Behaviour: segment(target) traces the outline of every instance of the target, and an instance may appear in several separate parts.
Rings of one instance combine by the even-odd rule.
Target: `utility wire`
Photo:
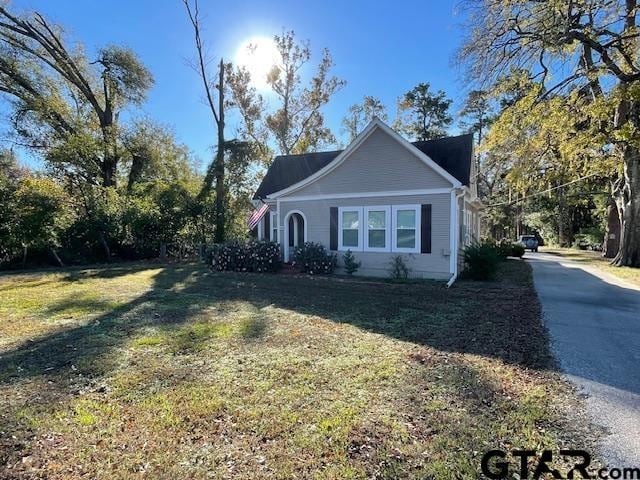
[[[512,205],[526,200],[532,197],[538,196],[567,186],[584,180],[591,177],[598,176],[597,174],[592,174],[573,180],[564,184],[549,188],[545,190],[528,195],[516,200],[503,202],[498,203],[485,206],[485,208],[489,208],[506,205]]]

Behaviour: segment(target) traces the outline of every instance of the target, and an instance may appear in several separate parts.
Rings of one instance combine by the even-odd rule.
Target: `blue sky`
[[[396,98],[420,82],[430,82],[434,88],[445,90],[455,101],[454,112],[458,111],[465,87],[460,80],[460,72],[451,65],[451,57],[459,44],[462,19],[456,13],[456,0],[401,2],[370,2],[328,0],[324,2],[277,1],[228,1],[200,0],[205,30],[204,35],[212,56],[233,58],[242,42],[253,36],[269,36],[293,28],[299,39],[309,39],[316,61],[323,46],[330,49],[335,63],[334,74],[346,80],[347,84],[324,110],[329,125],[336,135],[340,135],[340,122],[349,105],[360,101],[365,94],[379,97],[388,107],[390,118],[394,118]],[[54,21],[65,26],[70,37],[84,43],[90,55],[105,44],[124,44],[135,50],[154,75],[155,85],[142,109],[143,113],[173,128],[179,141],[184,143],[205,163],[209,161],[214,134],[209,112],[204,104],[199,79],[186,62],[194,57],[192,34],[181,0],[55,0],[13,0],[12,10],[38,10]],[[23,161],[34,164],[34,160],[23,157]]]

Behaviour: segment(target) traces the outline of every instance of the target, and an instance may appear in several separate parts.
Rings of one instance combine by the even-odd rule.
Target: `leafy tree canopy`
[[[404,133],[411,138],[418,140],[429,140],[446,136],[448,127],[452,124],[453,119],[449,112],[452,100],[447,97],[444,91],[432,92],[429,83],[420,83],[401,98],[398,104],[398,117],[394,125],[396,129]]]

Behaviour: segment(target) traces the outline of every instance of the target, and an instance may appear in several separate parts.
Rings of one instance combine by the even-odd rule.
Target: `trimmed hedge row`
[[[279,271],[282,265],[280,247],[277,242],[269,242],[251,241],[246,243],[238,242],[234,242],[223,244],[217,244],[210,248],[207,257],[209,265],[216,271],[259,272],[266,272],[273,273]]]

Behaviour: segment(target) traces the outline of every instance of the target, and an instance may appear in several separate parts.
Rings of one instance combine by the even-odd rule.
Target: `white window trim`
[[[338,251],[345,251],[350,250],[353,251],[363,251],[363,207],[338,207]],[[358,216],[358,247],[346,246],[343,245],[343,212],[357,212]]]
[[[279,232],[278,223],[278,213],[273,211],[272,211],[268,213],[270,214],[270,226],[269,237],[270,241],[274,242],[278,242],[277,233]],[[276,232],[275,239],[274,237],[274,229]]]
[[[368,206],[363,208],[363,228],[364,232],[363,236],[364,244],[364,251],[369,252],[391,252],[391,206]],[[378,211],[385,211],[385,248],[377,247],[369,247],[369,227],[368,216],[371,211],[377,212]],[[372,230],[378,230],[377,228]]]
[[[392,251],[402,253],[420,253],[421,249],[421,205],[410,204],[412,205],[392,205]],[[397,246],[397,214],[398,210],[415,210],[415,248],[403,248]]]

